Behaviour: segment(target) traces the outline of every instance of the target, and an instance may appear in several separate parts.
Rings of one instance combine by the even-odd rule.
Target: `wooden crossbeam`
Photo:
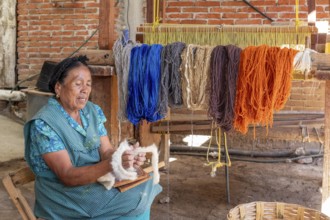
[[[98,50],[83,50],[78,52],[77,55],[86,55],[88,59],[89,59],[87,63],[89,64],[96,65],[107,65],[114,66],[113,50],[104,50],[100,49]]]

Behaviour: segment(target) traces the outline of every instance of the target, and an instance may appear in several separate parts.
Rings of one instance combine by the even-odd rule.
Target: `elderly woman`
[[[56,66],[50,80],[49,86],[55,97],[50,98],[47,104],[24,126],[25,144],[25,157],[30,167],[36,176],[35,185],[35,193],[36,199],[34,212],[38,218],[51,219],[150,219],[150,207],[155,197],[161,190],[161,185],[153,185],[151,180],[123,193],[119,192],[116,188],[109,190],[97,182],[98,178],[112,171],[111,160],[114,149],[109,140],[104,124],[106,119],[100,107],[88,101],[92,85],[91,71],[86,63],[87,58],[82,56],[65,59]],[[123,167],[140,166],[145,162],[145,154],[134,157],[129,150],[122,155]]]

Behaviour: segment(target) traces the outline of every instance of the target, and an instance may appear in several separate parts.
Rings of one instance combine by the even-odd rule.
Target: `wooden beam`
[[[153,23],[153,17],[154,13],[153,9],[154,5],[154,1],[152,0],[147,0],[147,8],[146,19],[147,23]]]
[[[104,49],[106,50],[111,49],[115,40],[115,0],[101,0],[100,3],[99,25],[99,38],[98,42],[99,46],[100,49]]]
[[[318,53],[311,53],[312,69],[317,70],[330,70],[330,54]]]
[[[145,120],[142,120],[138,125],[137,127],[138,131],[138,139],[140,143],[140,146],[148,146],[152,144],[156,144],[158,146],[160,143],[161,139],[160,135],[155,133],[151,133],[151,125],[156,123],[150,123]]]
[[[119,137],[119,121],[117,116],[118,114],[118,108],[119,104],[118,95],[118,89],[117,76],[115,75],[114,74],[111,78],[111,85],[110,83],[111,88],[111,92],[110,105],[111,106],[110,111],[111,116],[110,125],[110,132],[111,142],[116,146],[118,146],[120,141],[121,137]]]
[[[112,0],[102,0],[101,2],[100,0],[100,4],[99,11],[100,9],[99,18],[99,27],[98,44],[100,49],[110,49],[109,46],[109,38],[110,30],[109,32],[110,24],[109,14],[110,10],[110,5]]]
[[[23,220],[36,220],[36,218],[29,204],[21,192],[18,186],[17,188],[15,184],[12,179],[12,178],[15,174],[12,173],[11,176],[6,174],[2,180],[2,182],[12,201],[16,207],[21,216]],[[25,183],[26,180],[31,180],[32,182],[33,177],[30,176],[30,172],[26,174],[30,177],[25,178],[24,173],[20,173],[18,177],[15,181],[18,182],[21,182],[17,179],[20,178],[24,179],[22,183]],[[32,175],[34,174],[31,171]]]
[[[165,134],[164,132],[161,136],[161,140],[159,148],[160,148],[159,160],[165,162],[165,169],[167,169],[169,164],[170,152],[170,147],[169,143],[170,139],[170,134]]]
[[[315,74],[315,77],[320,80],[330,80],[330,70],[317,70]]]
[[[114,75],[114,67],[112,66],[107,66],[93,65],[89,65],[90,69],[91,67],[92,72],[92,76],[110,76]]]
[[[90,98],[92,102],[100,106],[104,113],[107,119],[107,122],[105,123],[105,127],[108,132],[109,136],[111,133],[111,124],[110,120],[111,116],[111,105],[112,101],[111,96],[111,91],[112,89],[110,85],[112,76],[92,76],[92,91],[90,95]]]
[[[35,180],[35,176],[34,174],[29,167],[25,166],[27,167],[22,168],[17,171],[9,173],[9,175],[11,178],[11,179],[15,186],[22,185],[31,182]]]
[[[313,26],[315,26],[316,20],[316,5],[315,0],[309,0],[307,1],[308,9],[308,25]]]
[[[101,50],[83,50],[78,52],[77,54],[80,55],[86,55],[89,60],[87,63],[91,65],[109,65],[114,66],[113,50],[103,50],[99,49]]]
[[[112,48],[116,37],[115,32],[115,11],[116,13],[115,4],[115,0],[101,0],[100,3],[99,29],[99,45],[100,49],[108,50]],[[107,84],[108,88],[110,84],[110,93],[103,95],[110,97],[102,100],[105,103],[110,103],[110,110],[109,108],[110,116],[110,122],[108,122],[110,129],[109,133],[112,143],[117,147],[119,139],[118,137],[119,131],[117,115],[118,113],[118,93],[117,78],[114,74],[109,80],[110,82]],[[106,90],[102,92],[106,94]]]

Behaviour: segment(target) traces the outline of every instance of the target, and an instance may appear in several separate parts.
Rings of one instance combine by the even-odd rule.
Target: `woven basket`
[[[251,203],[241,204],[230,210],[227,216],[227,220],[330,220],[330,218],[318,211],[313,209],[303,207],[299,205],[293,204],[282,203],[272,202],[253,202]]]

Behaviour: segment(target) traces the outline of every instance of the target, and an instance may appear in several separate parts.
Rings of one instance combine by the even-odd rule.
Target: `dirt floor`
[[[321,195],[320,191],[322,179],[322,159],[314,159],[313,164],[283,163],[257,163],[234,160],[229,170],[230,190],[230,204],[227,204],[226,187],[226,181],[224,168],[219,168],[217,174],[213,179],[210,175],[210,167],[203,166],[206,157],[196,156],[176,155],[174,154],[170,156],[177,159],[173,162],[171,162],[168,170],[161,173],[161,184],[163,187],[163,191],[156,199],[152,207],[151,216],[152,220],[172,219],[177,220],[196,219],[201,220],[205,219],[210,220],[225,220],[229,210],[239,204],[256,201],[281,202],[299,204],[306,207],[320,210],[321,204]],[[2,220],[21,219],[18,213],[9,199],[2,185],[0,183],[0,215]],[[0,177],[10,171],[15,170],[25,165],[24,160],[15,160],[6,162],[0,164]],[[22,190],[31,203],[33,203],[33,185],[30,185]],[[167,203],[169,197],[169,203]]]

